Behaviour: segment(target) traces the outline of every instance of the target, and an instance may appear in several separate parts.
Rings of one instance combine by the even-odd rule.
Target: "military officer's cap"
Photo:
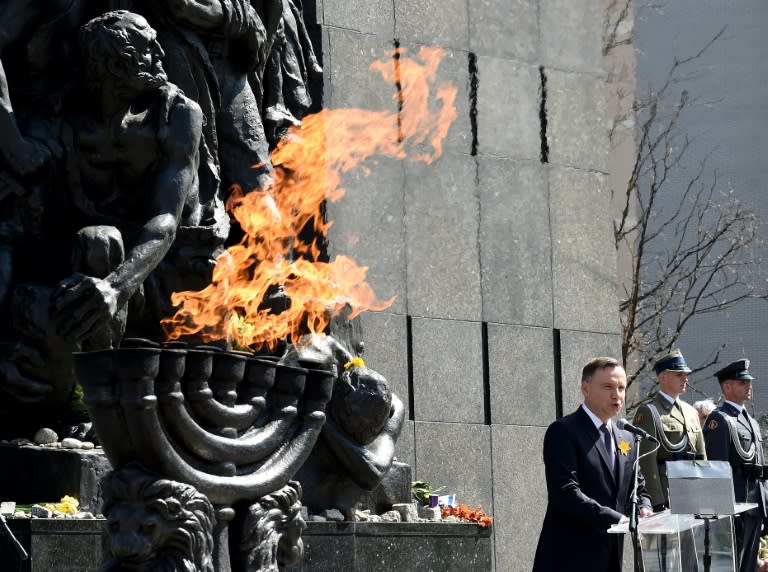
[[[754,377],[749,374],[748,369],[750,363],[748,359],[742,359],[731,363],[715,373],[715,375],[720,383],[731,380],[753,381]]]
[[[657,375],[664,371],[668,371],[690,373],[692,370],[688,367],[682,354],[679,349],[674,349],[669,353],[660,358],[654,365],[654,369]]]

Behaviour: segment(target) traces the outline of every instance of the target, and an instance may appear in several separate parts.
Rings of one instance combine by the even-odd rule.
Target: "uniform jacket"
[[[563,569],[575,572],[612,572],[621,570],[621,550],[624,535],[607,534],[607,529],[618,522],[628,509],[633,481],[633,463],[637,456],[637,447],[632,435],[613,426],[617,468],[615,476],[611,474],[607,451],[600,433],[581,406],[577,411],[552,423],[544,436],[544,458],[548,503],[534,562],[533,572],[548,572]],[[643,477],[639,475],[639,505],[650,507],[650,501],[645,491]],[[628,451],[625,455],[619,452],[620,447]]]
[[[687,433],[689,444],[686,452],[696,454],[702,458],[706,458],[704,438],[697,411],[689,404],[678,399],[676,401],[679,407],[667,400],[664,396],[658,394],[648,403],[655,407],[659,414],[662,430],[670,444],[678,444]],[[664,439],[660,438],[648,404],[644,404],[638,408],[634,418],[634,424],[659,440],[661,444],[657,451],[641,458],[641,469],[646,480],[646,487],[654,506],[661,505],[669,506],[668,485],[666,470],[666,461],[682,460],[664,446]],[[645,454],[656,446],[646,439],[641,442],[641,454]]]
[[[705,423],[704,432],[708,456],[710,460],[721,460],[728,461],[732,466],[735,498],[736,502],[752,502],[758,503],[764,520],[766,516],[766,508],[768,504],[768,491],[764,481],[752,478],[745,478],[743,466],[751,463],[763,465],[765,463],[762,446],[762,438],[759,425],[755,419],[750,416],[747,418],[728,402],[724,404],[710,414]],[[755,458],[750,462],[744,460],[738,453],[732,441],[726,417],[730,418],[734,423],[742,449],[746,452],[754,442],[756,450]]]

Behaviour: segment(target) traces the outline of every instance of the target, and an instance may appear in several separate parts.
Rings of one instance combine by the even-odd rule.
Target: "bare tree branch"
[[[652,364],[673,348],[698,316],[726,311],[742,301],[750,299],[768,299],[766,280],[759,275],[764,252],[759,219],[754,210],[737,199],[732,189],[723,186],[716,171],[709,166],[711,156],[707,156],[691,170],[687,162],[691,142],[681,126],[681,120],[692,105],[701,103],[679,86],[696,73],[691,67],[726,33],[724,27],[690,57],[674,58],[662,85],[634,103],[633,110],[636,123],[636,154],[626,189],[620,190],[621,202],[614,226],[614,235],[617,251],[631,258],[629,274],[624,283],[620,306],[622,333],[622,355],[630,385],[641,379],[651,379]],[[604,55],[627,41],[620,33],[622,20],[631,16],[631,0],[608,0]],[[705,363],[694,364],[694,371],[702,371],[718,363],[725,344],[713,349]],[[655,390],[655,381],[635,402],[627,405],[629,412]]]

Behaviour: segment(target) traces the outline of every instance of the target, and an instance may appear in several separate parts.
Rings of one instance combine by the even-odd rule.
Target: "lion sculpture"
[[[275,572],[301,560],[304,550],[301,535],[306,526],[301,510],[301,499],[302,489],[298,482],[290,481],[287,485],[275,492],[261,498],[250,506],[246,515],[241,537],[240,550],[244,560],[244,569],[250,572]]]
[[[115,572],[123,570],[177,572],[215,572],[212,557],[214,543],[212,534],[215,521],[214,508],[207,498],[190,485],[161,478],[132,463],[125,468],[111,472],[102,480],[103,512],[107,519],[108,533],[100,572]]]

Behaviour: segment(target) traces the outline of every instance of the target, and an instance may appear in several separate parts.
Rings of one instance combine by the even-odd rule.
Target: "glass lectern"
[[[644,572],[732,572],[736,569],[733,524],[733,515],[757,507],[755,503],[734,503],[731,468],[727,462],[713,461],[676,461],[667,463],[671,509],[640,520],[637,526]],[[611,527],[608,533],[628,533],[629,522],[625,522]]]

